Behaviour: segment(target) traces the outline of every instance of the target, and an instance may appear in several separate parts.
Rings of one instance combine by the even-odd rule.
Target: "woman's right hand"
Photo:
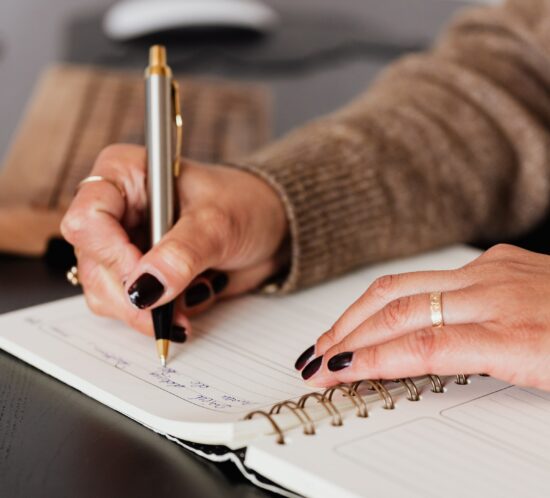
[[[179,218],[170,232],[153,248],[146,252],[141,249],[147,238],[146,153],[144,147],[120,144],[110,146],[101,152],[91,173],[111,180],[124,191],[124,195],[111,183],[104,181],[86,184],[79,190],[62,222],[61,229],[65,238],[74,246],[78,261],[78,274],[89,306],[96,314],[117,318],[146,334],[153,334],[150,309],[176,299],[175,324],[190,330],[188,316],[205,309],[216,299],[243,293],[256,288],[285,264],[286,254],[283,248],[288,230],[285,210],[279,195],[265,181],[250,173],[229,167],[184,161],[177,184],[179,197]]]

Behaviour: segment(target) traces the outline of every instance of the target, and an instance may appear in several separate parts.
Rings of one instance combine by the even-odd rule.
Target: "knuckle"
[[[228,215],[227,211],[217,206],[207,206],[209,207],[204,207],[196,212],[197,217],[199,222],[201,222],[206,226],[215,227],[217,231],[218,229],[223,228],[229,223],[230,216]]]
[[[378,278],[374,281],[368,290],[377,296],[382,298],[390,294],[392,290],[395,286],[398,278],[397,275],[390,275],[385,275]]]
[[[364,349],[357,359],[357,367],[359,372],[364,372],[366,376],[371,376],[380,370],[380,352],[379,347],[375,346]]]
[[[440,343],[439,338],[443,336],[440,331],[436,332],[431,328],[427,328],[417,332],[417,333],[408,335],[407,346],[412,355],[418,359],[423,366],[429,370],[432,364],[435,353]]]
[[[382,310],[382,319],[385,326],[389,329],[394,329],[404,322],[405,319],[409,312],[411,304],[411,297],[402,297],[387,304]]]
[[[98,156],[98,162],[103,162],[105,161],[109,162],[113,161],[115,162],[126,156],[129,150],[133,148],[142,148],[139,146],[134,145],[119,143],[113,143],[104,147],[100,152]]]
[[[85,231],[87,224],[87,217],[85,213],[81,211],[77,210],[73,210],[68,212],[62,220],[60,227],[63,237],[68,241],[72,243],[76,242],[81,234]]]
[[[239,239],[239,223],[235,216],[228,211],[217,206],[211,206],[207,208],[204,208],[197,212],[197,221],[206,229],[211,250],[214,254],[221,255],[228,245],[228,241]]]
[[[103,159],[120,156],[124,150],[126,146],[123,144],[117,143],[113,143],[104,147],[100,152],[97,159]]]
[[[508,244],[500,243],[488,249],[485,254],[488,256],[497,257],[503,257],[508,256],[516,252],[517,248],[513,246]]]
[[[192,278],[200,264],[201,256],[193,246],[177,238],[169,238],[162,243],[161,251],[163,260],[175,273],[179,277],[187,281]]]
[[[133,144],[114,143],[103,148],[97,157],[93,170],[94,173],[98,170],[102,170],[107,167],[114,172],[123,175],[128,174],[128,171],[142,170],[145,162],[137,159],[141,155],[145,160],[145,147]]]
[[[121,250],[114,250],[109,247],[96,247],[96,256],[106,270],[111,270],[117,273],[123,268],[123,264],[125,256],[124,252]]]
[[[325,350],[338,342],[338,335],[336,330],[334,326],[327,331],[318,338],[316,345],[316,350],[319,351]]]

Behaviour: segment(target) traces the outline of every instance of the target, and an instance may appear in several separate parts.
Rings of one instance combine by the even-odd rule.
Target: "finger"
[[[432,327],[431,315],[430,294],[417,295],[401,297],[389,303],[344,337],[341,341],[318,353],[325,355],[330,358],[342,352],[356,350],[392,340],[421,329]],[[466,289],[442,293],[442,312],[445,325],[454,325],[483,322],[490,317],[490,312],[487,306],[482,304],[482,290],[474,286]]]
[[[275,259],[271,259],[261,263],[241,270],[228,273],[228,286],[217,296],[220,298],[231,297],[255,290],[261,287],[263,284],[280,270],[281,266],[280,262]]]
[[[176,298],[191,282],[194,278],[208,268],[216,266],[220,261],[231,238],[230,226],[222,214],[210,215],[208,208],[185,212],[171,230],[149,251],[141,259],[129,277],[127,290],[128,296],[133,305],[141,309],[159,306]]]
[[[111,183],[104,181],[86,184],[78,192],[62,222],[61,229],[64,236],[75,248],[82,250],[93,256],[101,265],[111,268],[122,278],[132,270],[142,253],[131,243],[127,234],[120,223],[126,210],[130,212],[128,216],[136,218],[144,206],[144,153],[142,147],[123,145],[117,145],[105,149],[98,158],[91,174],[103,176],[113,181],[123,189],[125,196]]]
[[[424,375],[429,373],[443,375],[484,372],[493,375],[499,362],[505,362],[508,351],[497,333],[488,330],[484,327],[476,324],[466,325],[446,326],[438,329],[428,328],[395,339],[388,342],[350,352],[343,353],[336,357],[323,357],[322,363],[317,372],[306,372],[308,365],[301,374],[309,377],[308,384],[315,386],[328,386],[343,382],[351,382],[363,379],[391,379]]]
[[[154,335],[151,312],[139,310],[132,306],[124,296],[122,284],[105,268],[99,265],[92,258],[84,258],[78,262],[79,280],[83,288],[88,306],[96,315],[119,319],[137,331],[150,336]],[[177,309],[174,313],[173,323],[184,329],[186,338],[192,332],[188,318]],[[182,331],[177,331],[180,337]]]
[[[191,283],[178,300],[181,302],[180,307],[187,316],[193,316],[201,313],[207,310],[217,301],[246,293],[256,289],[268,278],[276,272],[278,268],[278,264],[274,259],[242,270],[229,272],[216,270],[208,270],[204,272]]]
[[[333,345],[339,342],[348,334],[357,327],[369,317],[380,310],[389,303],[405,296],[432,292],[437,291],[447,292],[461,289],[474,283],[472,277],[463,269],[456,270],[406,273],[394,275],[387,275],[376,279],[363,295],[350,306],[326,333],[321,336],[317,342],[315,350],[317,355],[322,354]]]

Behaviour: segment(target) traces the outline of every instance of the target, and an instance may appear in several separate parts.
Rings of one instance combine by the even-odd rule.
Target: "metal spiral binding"
[[[248,413],[243,420],[248,420],[252,419],[256,415],[260,415],[266,417],[269,421],[274,429],[277,435],[277,439],[276,440],[277,444],[285,444],[283,432],[275,421],[270,414],[264,411],[259,410]]]
[[[457,374],[456,377],[455,383],[459,385],[467,385],[468,383],[468,376],[464,374]]]
[[[303,426],[304,430],[304,434],[309,435],[315,435],[315,427],[313,421],[305,410],[301,407],[295,402],[289,400],[273,405],[269,412],[269,415],[279,414],[282,408],[287,408],[292,411],[300,421]]]
[[[388,390],[384,387],[380,381],[366,380],[362,380],[356,382],[352,384],[350,389],[352,396],[357,396],[357,390],[362,383],[366,384],[372,389],[376,391],[384,402],[384,409],[394,409],[394,402],[392,397]]]
[[[368,417],[367,405],[364,401],[360,396],[356,396],[354,391],[349,387],[340,385],[333,387],[329,388],[323,393],[323,397],[324,397],[330,401],[332,401],[332,396],[337,390],[342,391],[343,395],[348,397],[356,407],[357,411],[356,415],[361,418],[365,418]]]
[[[314,393],[309,393],[301,397],[298,401],[298,407],[304,409],[306,403],[308,399],[315,398],[324,407],[327,412],[332,418],[331,425],[336,426],[343,426],[343,421],[342,416],[338,409],[335,406],[330,399],[326,398],[318,392],[312,392]]]
[[[430,374],[428,374],[428,378],[430,379],[432,387],[431,390],[434,393],[443,393],[444,391],[442,382],[440,377],[436,375]]]
[[[276,443],[285,445],[284,432],[274,419],[273,415],[279,414],[283,408],[289,409],[301,423],[305,435],[312,435],[316,433],[315,423],[307,412],[306,403],[311,399],[315,399],[320,403],[331,418],[331,426],[343,426],[343,416],[332,400],[334,394],[338,391],[352,402],[356,409],[356,415],[361,418],[365,418],[369,416],[366,403],[357,390],[364,384],[370,389],[376,392],[384,403],[383,409],[393,409],[395,405],[392,395],[380,380],[371,380],[365,379],[349,385],[339,385],[326,389],[323,393],[315,392],[304,395],[296,402],[289,400],[283,401],[272,406],[269,412],[258,410],[247,414],[244,419],[249,420],[256,416],[261,416],[268,419],[276,434]],[[411,378],[403,378],[392,381],[400,384],[407,390],[407,400],[417,402],[420,398],[418,387]],[[431,384],[431,392],[436,393],[444,393],[444,387],[441,378],[430,373],[427,377]],[[457,384],[468,384],[468,376],[463,374],[457,374],[455,380]]]
[[[396,383],[400,383],[407,391],[407,399],[410,401],[419,401],[420,399],[418,388],[414,382],[411,378],[404,378],[402,379],[397,379],[393,381]]]

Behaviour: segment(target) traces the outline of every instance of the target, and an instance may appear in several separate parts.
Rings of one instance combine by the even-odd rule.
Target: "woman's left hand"
[[[385,276],[375,281],[359,299],[349,307],[330,329],[319,338],[315,346],[309,350],[310,357],[317,356],[304,367],[301,374],[312,386],[327,386],[364,379],[392,379],[433,373],[441,375],[486,373],[510,383],[550,390],[550,257],[505,245],[500,245],[492,248],[463,268],[451,271],[422,272]],[[442,292],[443,327],[433,327],[431,319],[430,292]],[[307,350],[297,363],[297,368],[302,367],[308,354]]]

